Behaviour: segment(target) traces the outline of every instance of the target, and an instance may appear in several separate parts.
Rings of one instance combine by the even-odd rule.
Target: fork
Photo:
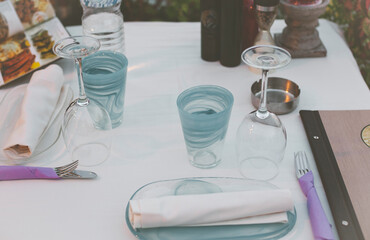
[[[77,168],[78,164],[78,160],[75,161],[69,164],[62,166],[54,168],[55,173],[60,177],[63,177],[75,174],[72,172]]]
[[[326,216],[315,188],[313,175],[309,165],[307,155],[303,150],[298,152],[294,153],[296,172],[297,177],[303,193],[307,196],[307,204],[311,225],[313,232],[315,240],[334,240],[335,238],[330,224]]]

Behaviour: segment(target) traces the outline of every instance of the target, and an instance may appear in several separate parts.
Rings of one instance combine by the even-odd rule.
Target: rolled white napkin
[[[63,70],[57,65],[51,65],[46,68],[38,71],[33,74],[28,85],[23,99],[21,105],[21,112],[19,118],[17,119],[13,129],[6,141],[5,145],[3,147],[3,154],[9,159],[23,159],[31,156],[36,147],[40,141],[42,135],[48,128],[56,116],[63,106],[67,93],[61,94],[64,81]]]
[[[150,228],[159,227],[182,226],[227,225],[255,224],[281,222],[287,222],[287,211],[294,209],[294,204],[289,190],[274,189],[272,190],[234,192],[213,193],[209,194],[190,195],[168,196],[144,199],[130,200],[129,205],[129,217],[131,224],[134,228]]]

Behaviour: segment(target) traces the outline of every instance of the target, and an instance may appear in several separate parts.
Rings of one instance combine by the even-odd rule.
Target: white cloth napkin
[[[65,104],[65,100],[67,96],[66,91],[62,91],[62,87],[64,82],[63,70],[57,65],[49,65],[46,69],[40,70],[34,73],[31,78],[22,101],[20,114],[18,118],[13,120],[16,122],[10,134],[2,147],[3,154],[8,159],[23,159],[31,156],[36,147],[40,141],[41,137],[55,119],[57,114]]]
[[[252,191],[234,192],[229,192],[193,195],[166,196],[157,198],[130,200],[129,205],[129,217],[131,224],[134,228],[148,228],[178,226],[223,225],[258,224],[263,223],[287,222],[287,211],[291,210],[295,207],[289,190],[275,189],[271,190]]]

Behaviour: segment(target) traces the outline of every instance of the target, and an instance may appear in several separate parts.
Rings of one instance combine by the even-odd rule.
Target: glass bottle
[[[95,38],[99,40],[101,44],[100,50],[110,50],[119,52],[124,53],[124,24],[123,15],[120,9],[121,1],[123,0],[80,0],[81,4],[83,8],[82,25],[84,35],[90,36]]]
[[[223,66],[230,67],[234,67],[240,65],[241,59],[240,60],[241,44],[242,16],[242,12],[243,0],[222,0],[221,3],[220,32],[220,62]]]
[[[215,61],[219,60],[220,40],[219,24],[220,22],[220,0],[200,0],[201,18],[201,58],[206,61]]]
[[[243,11],[242,16],[243,20],[242,27],[242,46],[241,50],[243,51],[248,48],[252,46],[253,46],[256,37],[258,32],[258,25],[255,17],[254,6],[254,0],[243,0]]]

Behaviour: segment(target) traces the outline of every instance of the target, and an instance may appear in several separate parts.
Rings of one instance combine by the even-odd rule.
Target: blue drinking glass
[[[84,79],[84,84],[86,93],[89,98],[94,101],[97,102],[105,108],[109,114],[112,122],[112,127],[115,128],[119,126],[123,121],[124,103],[125,90],[127,71],[128,61],[124,54],[111,51],[99,51],[83,59],[83,68],[82,68]]]
[[[224,141],[226,133],[234,99],[232,93],[223,87],[212,85],[202,85],[187,89],[178,96],[177,103],[179,113],[186,145],[190,162],[193,165],[200,168],[211,168],[216,166],[220,163]]]

